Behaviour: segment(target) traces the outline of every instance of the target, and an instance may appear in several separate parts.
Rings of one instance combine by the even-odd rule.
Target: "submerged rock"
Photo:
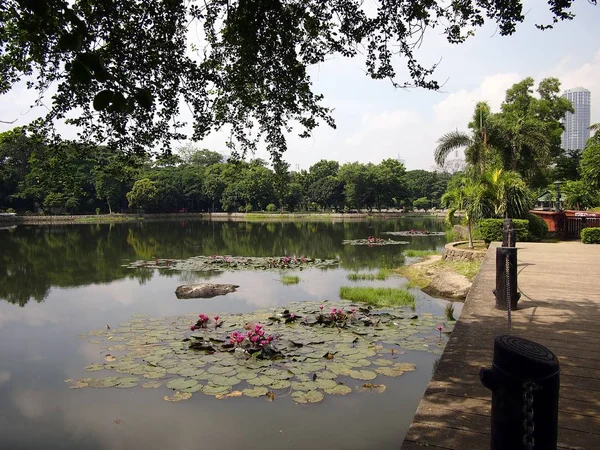
[[[235,291],[240,286],[231,284],[220,284],[200,283],[202,284],[188,285],[184,285],[177,287],[175,293],[178,299],[197,298],[211,298],[220,295],[225,295]]]

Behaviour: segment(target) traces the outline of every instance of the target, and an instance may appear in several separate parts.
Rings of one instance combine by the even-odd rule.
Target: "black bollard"
[[[503,335],[495,337],[492,369],[481,368],[480,378],[483,385],[492,391],[491,430],[491,450],[557,450],[558,407],[560,380],[560,368],[558,359],[549,349],[537,343],[511,335]]]
[[[508,310],[508,299],[510,295],[510,306],[511,310],[517,310],[517,303],[521,296],[518,292],[517,279],[517,248],[511,247],[496,247],[496,288],[493,292],[496,298],[496,308],[502,310]],[[507,272],[507,261],[509,265],[509,269]]]
[[[516,230],[513,225],[512,219],[508,218],[504,219],[503,226],[503,234],[502,247],[516,247]]]

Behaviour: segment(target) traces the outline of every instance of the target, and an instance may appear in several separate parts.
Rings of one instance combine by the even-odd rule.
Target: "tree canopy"
[[[497,23],[499,35],[511,35],[524,19],[523,0],[471,0],[467,1],[405,0],[376,1],[376,11],[368,13],[361,0],[210,0],[206,1],[162,0],[5,0],[0,7],[0,95],[8,92],[22,80],[42,97],[51,89],[56,89],[48,116],[36,124],[44,130],[61,118],[79,127],[82,139],[136,151],[144,151],[160,143],[168,151],[173,140],[184,138],[180,109],[188,107],[192,115],[191,138],[200,140],[213,130],[226,127],[231,133],[230,145],[242,151],[254,149],[259,139],[263,139],[274,158],[286,150],[286,134],[295,123],[301,136],[306,136],[322,121],[334,127],[331,111],[323,102],[323,96],[313,90],[308,68],[333,56],[353,57],[364,53],[367,73],[373,79],[389,79],[397,86],[416,86],[432,89],[440,87],[433,76],[435,66],[421,65],[416,51],[427,29],[438,29],[450,43],[461,43],[488,20]],[[547,0],[552,23],[538,25],[542,30],[560,21],[572,19],[571,0]],[[404,61],[408,69],[409,80],[397,80],[394,65],[397,58]]]

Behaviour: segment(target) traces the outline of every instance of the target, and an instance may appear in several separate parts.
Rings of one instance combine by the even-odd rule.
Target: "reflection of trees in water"
[[[96,283],[105,283],[124,278],[137,279],[142,285],[152,277],[154,272],[142,269],[134,270],[122,267],[129,260],[161,258],[183,259],[198,255],[272,256],[304,256],[318,258],[340,258],[342,267],[354,270],[398,267],[404,262],[403,251],[407,248],[426,250],[440,249],[446,241],[445,236],[420,237],[402,237],[398,239],[410,241],[410,245],[374,247],[341,245],[342,240],[365,238],[371,235],[377,236],[383,231],[398,231],[410,229],[427,229],[431,231],[444,231],[442,219],[424,218],[412,218],[400,220],[353,222],[214,222],[198,221],[131,223],[104,225],[40,226],[31,227],[23,226],[1,233],[2,249],[0,256],[0,298],[22,306],[30,300],[43,301],[51,287],[73,287]],[[215,274],[181,273],[170,271],[160,271],[167,276],[177,276],[183,282],[191,283],[212,278]]]

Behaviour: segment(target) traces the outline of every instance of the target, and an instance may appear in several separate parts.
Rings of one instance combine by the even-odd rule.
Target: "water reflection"
[[[277,399],[274,403],[246,398],[219,401],[200,394],[178,405],[162,401],[166,389],[150,390],[135,389],[67,390],[64,379],[86,377],[83,367],[100,359],[99,348],[75,337],[83,332],[128,320],[132,314],[141,313],[157,316],[251,311],[259,307],[285,305],[288,301],[338,299],[339,286],[347,284],[347,271],[402,265],[404,248],[431,249],[442,248],[446,237],[408,238],[410,245],[369,248],[341,246],[342,239],[357,239],[387,231],[421,228],[443,231],[442,221],[432,219],[339,223],[244,223],[176,222],[108,225],[81,225],[50,227],[21,227],[0,231],[0,296],[0,336],[0,448],[15,449],[152,449],[295,449],[333,447],[341,449],[398,448],[428,381],[435,356],[424,352],[407,352],[397,360],[417,363],[417,371],[387,381],[386,395],[364,394],[337,398],[328,395],[321,405],[305,407],[294,404],[290,398]],[[298,285],[282,286],[278,272],[228,272],[213,274],[137,271],[122,267],[130,260],[154,258],[185,258],[200,254],[227,254],[248,256],[299,255],[341,259],[341,267],[333,270],[307,270],[295,273],[302,279]],[[210,278],[216,282],[240,284],[238,292],[211,299],[178,300],[173,293],[177,285]],[[446,302],[418,293],[416,314],[427,311],[442,314]],[[392,277],[385,281],[360,282],[356,285],[397,286],[404,281]]]
[[[378,235],[383,231],[396,231],[413,228],[420,228],[443,232],[444,226],[440,219],[428,218],[408,218],[403,220],[387,221],[330,223],[320,222],[277,223],[189,221],[185,222],[160,222],[125,224],[53,226],[20,226],[14,229],[0,231],[0,298],[24,306],[29,300],[44,301],[51,287],[67,287],[82,286],[94,283],[106,283],[125,278],[132,278],[143,284],[151,278],[153,272],[146,270],[131,270],[122,266],[127,261],[141,259],[162,258],[182,259],[197,255],[224,254],[246,256],[304,255],[321,258],[340,258],[342,267],[352,269],[395,267],[403,263],[403,249],[437,249],[445,243],[445,236],[427,237],[403,237],[397,239],[411,241],[409,246],[390,246],[375,249],[363,246],[341,246],[342,240],[363,238],[370,235]],[[191,275],[192,279],[209,279],[211,274]],[[181,276],[168,271],[165,276]]]

